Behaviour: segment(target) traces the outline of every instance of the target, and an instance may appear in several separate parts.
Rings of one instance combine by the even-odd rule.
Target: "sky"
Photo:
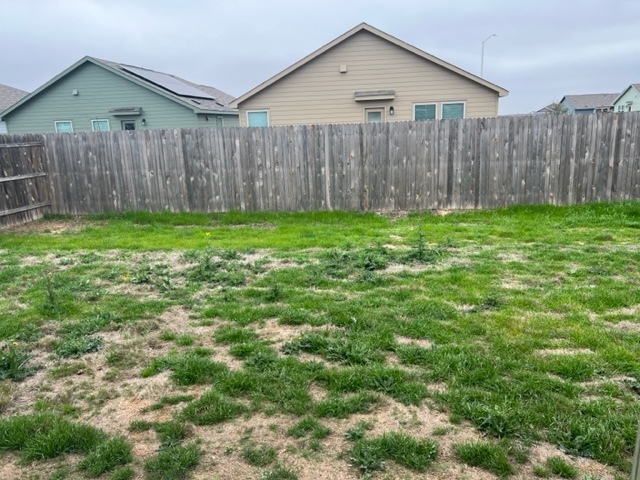
[[[0,0],[0,83],[32,91],[86,55],[171,73],[196,83],[214,86],[234,96],[239,96],[360,23],[364,22],[476,75],[480,73],[482,44],[485,39],[484,78],[509,90],[509,95],[500,100],[499,114],[530,113],[568,94],[601,93],[619,93],[631,83],[640,83],[640,0],[324,0],[320,1],[264,0]]]

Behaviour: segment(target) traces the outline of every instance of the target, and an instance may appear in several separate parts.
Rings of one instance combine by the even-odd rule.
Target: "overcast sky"
[[[511,91],[509,96],[500,100],[500,114],[529,113],[567,94],[620,92],[631,83],[640,83],[640,0],[321,0],[317,1],[264,0],[0,0],[0,83],[31,91],[86,55],[145,67],[177,75],[193,82],[214,86],[234,96],[242,94],[361,22],[365,22],[446,61],[475,74],[480,72],[482,41],[493,33],[498,35],[485,43],[484,78]]]

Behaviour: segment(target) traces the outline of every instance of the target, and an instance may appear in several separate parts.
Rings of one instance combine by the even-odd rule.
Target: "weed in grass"
[[[176,395],[172,396],[164,396],[160,398],[157,402],[141,410],[144,412],[159,410],[163,408],[168,405],[176,405],[185,402],[189,402],[195,398],[193,395]]]
[[[271,470],[262,473],[259,480],[297,480],[298,477],[295,471],[283,465],[278,464]]]
[[[194,342],[194,337],[188,334],[184,334],[179,336],[176,338],[176,344],[180,346],[191,346]]]
[[[135,284],[149,284],[154,286],[163,292],[167,292],[176,288],[171,279],[171,274],[169,265],[161,264],[150,265],[149,263],[144,263],[128,275],[129,282]]]
[[[277,456],[274,448],[266,445],[262,445],[260,446],[245,446],[242,451],[242,457],[251,465],[258,467],[264,467],[274,462]]]
[[[0,414],[4,413],[4,412],[8,407],[11,403],[15,395],[16,391],[14,386],[11,381],[7,380],[2,380],[0,383]]]
[[[551,472],[545,465],[537,464],[535,465],[534,465],[532,470],[534,475],[537,477],[542,478],[547,478],[551,476]]]
[[[358,468],[363,475],[370,475],[374,472],[385,469],[385,460],[391,460],[408,468],[419,471],[424,471],[436,458],[438,446],[436,442],[428,439],[417,439],[404,433],[390,432],[374,438],[357,440],[349,451],[349,457],[352,465]]]
[[[177,336],[178,335],[174,332],[168,330],[164,330],[162,331],[161,331],[159,336],[161,340],[166,341],[172,341],[176,340]]]
[[[326,399],[315,403],[312,408],[313,413],[319,417],[323,417],[346,418],[351,415],[357,413],[368,413],[372,406],[380,402],[380,396],[366,392],[361,392],[348,396],[341,396],[333,395]]]
[[[268,302],[277,302],[282,300],[285,296],[283,288],[278,283],[274,283],[267,291],[264,299]]]
[[[439,426],[434,428],[432,431],[432,435],[437,436],[444,436],[448,434],[451,430],[451,427]]]
[[[132,480],[135,475],[135,471],[131,466],[127,466],[116,469],[113,473],[111,480]]]
[[[228,371],[228,367],[224,364],[219,362],[214,362],[205,357],[211,353],[209,350],[202,350],[194,349],[181,354],[173,352],[166,356],[154,359],[151,364],[144,368],[141,373],[143,377],[148,377],[156,374],[164,370],[171,370],[170,378],[178,385],[188,385],[212,383],[217,378],[223,375]]]
[[[479,441],[475,442],[467,442],[454,445],[454,452],[463,462],[469,465],[478,467],[491,472],[500,477],[505,477],[513,473],[513,468],[508,460],[506,451],[501,445],[487,441]]]
[[[188,427],[183,423],[176,421],[168,421],[166,422],[159,422],[154,425],[154,429],[157,433],[161,448],[166,448],[178,445],[185,439],[189,431]]]
[[[563,478],[573,479],[577,477],[579,473],[576,467],[565,461],[562,457],[557,456],[553,456],[546,459],[546,465],[553,474]]]
[[[89,453],[106,440],[106,433],[88,425],[73,423],[57,415],[49,414],[28,415],[7,417],[0,419],[0,450],[13,450],[20,451],[25,461],[54,458],[68,452]]]
[[[226,325],[214,331],[214,338],[216,342],[229,344],[244,343],[252,342],[257,340],[258,336],[256,332],[252,330],[244,328],[240,328],[230,325]]]
[[[10,380],[17,382],[22,380],[29,376],[33,375],[40,367],[27,365],[31,357],[25,350],[12,343],[8,345],[3,345],[0,349],[0,381],[5,380]]]
[[[48,478],[48,480],[64,480],[68,478],[71,472],[70,471],[69,467],[65,466],[64,466],[57,468]]]
[[[82,362],[68,362],[70,363],[65,363],[52,368],[47,371],[47,374],[53,378],[58,379],[74,375],[78,375],[82,373],[87,369],[87,365]]]
[[[297,438],[301,438],[311,433],[313,438],[318,439],[322,439],[330,435],[331,429],[322,425],[316,420],[311,417],[304,417],[286,431],[288,434]]]
[[[188,446],[174,446],[161,450],[154,456],[146,460],[144,464],[144,468],[147,480],[181,480],[187,477],[200,461],[201,453],[197,445],[190,445]]]
[[[94,352],[100,350],[103,344],[102,338],[98,336],[68,336],[56,341],[54,348],[55,353],[61,357],[65,358],[74,357],[78,357],[86,353]]]
[[[366,431],[373,429],[373,425],[371,422],[361,421],[355,425],[349,428],[345,433],[345,438],[350,441],[354,441],[359,440],[363,438]]]
[[[86,473],[89,477],[95,477],[99,476],[105,472],[113,470],[115,467],[129,463],[133,460],[132,448],[128,441],[123,437],[115,437],[99,445],[88,454],[77,466]]]
[[[197,425],[207,425],[219,423],[239,416],[247,410],[242,404],[233,401],[216,391],[212,390],[202,394],[200,398],[192,402],[183,409],[182,414],[183,418],[192,422]]]

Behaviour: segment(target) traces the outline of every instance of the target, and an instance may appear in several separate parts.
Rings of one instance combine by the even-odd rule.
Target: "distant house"
[[[228,106],[233,97],[213,87],[195,84],[176,76],[148,69],[99,59],[87,56],[82,59],[1,113],[0,119],[6,122],[9,133],[77,132],[211,126],[238,126],[238,112]]]
[[[640,84],[632,84],[623,91],[623,92],[616,97],[612,103],[613,107],[613,111],[617,112],[636,111],[640,111]]]
[[[446,118],[491,117],[498,115],[498,98],[508,95],[507,90],[423,51],[363,22],[233,101],[230,105],[239,109],[240,125],[247,126],[400,121]]]
[[[5,85],[0,84],[0,112],[5,110],[27,95],[28,95],[28,92]],[[0,134],[7,134],[7,127],[5,121],[0,121]]]
[[[566,107],[569,114],[585,114],[611,111],[613,107],[613,102],[618,95],[617,93],[603,93],[599,94],[567,95],[559,102]]]

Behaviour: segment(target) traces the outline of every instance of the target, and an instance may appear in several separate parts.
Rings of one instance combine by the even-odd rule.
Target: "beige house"
[[[376,122],[450,118],[491,117],[498,115],[498,98],[508,95],[507,90],[431,55],[367,24],[362,23],[233,101],[229,106],[239,109],[240,125],[249,126]]]

